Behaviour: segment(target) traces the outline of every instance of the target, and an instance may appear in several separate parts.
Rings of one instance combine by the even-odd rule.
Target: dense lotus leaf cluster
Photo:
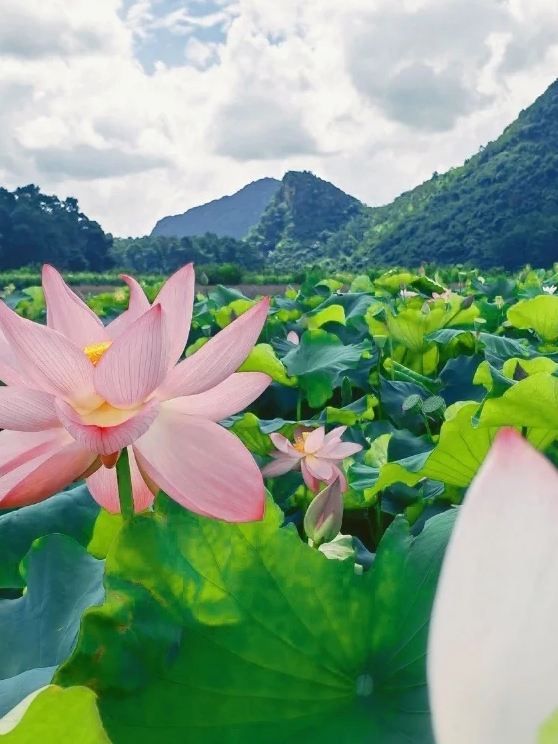
[[[558,462],[558,297],[544,290],[554,284],[549,273],[527,271],[503,281],[464,271],[450,287],[439,278],[396,269],[374,279],[362,275],[343,285],[333,279],[309,280],[274,297],[259,340],[238,371],[264,373],[273,382],[249,408],[220,422],[245,445],[266,477],[267,499],[264,520],[233,525],[190,513],[160,491],[152,506],[128,520],[101,510],[81,482],[38,504],[0,511],[0,629],[8,651],[0,657],[0,718],[32,692],[37,696],[0,723],[6,741],[163,742],[365,742],[433,744],[426,674],[428,627],[444,553],[461,503],[501,428],[514,427],[537,449]],[[257,304],[237,290],[218,287],[196,297],[185,358],[195,355],[211,338]],[[327,454],[309,479],[299,467],[276,472],[277,445],[312,458],[307,437],[322,427],[344,454],[328,465]],[[110,322],[126,307],[127,289],[87,298],[89,305]],[[332,473],[335,499],[316,496]],[[42,321],[41,297],[24,313]],[[331,514],[316,514],[319,505],[335,501]],[[146,287],[151,302],[156,291]]]

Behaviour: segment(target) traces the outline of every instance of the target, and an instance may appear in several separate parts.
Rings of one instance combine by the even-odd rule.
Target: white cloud
[[[157,219],[232,191],[263,175],[280,177],[285,170],[309,168],[370,204],[382,203],[440,170],[459,163],[496,135],[554,79],[558,65],[558,7],[555,0],[344,0],[284,0],[267,4],[257,0],[138,0],[125,4],[120,0],[25,0],[3,0],[0,41],[0,184],[11,187],[32,181],[48,191],[78,196],[82,209],[116,234],[140,234],[149,231]],[[140,49],[148,49],[153,65],[145,65]],[[172,37],[173,56],[165,55],[165,46]]]

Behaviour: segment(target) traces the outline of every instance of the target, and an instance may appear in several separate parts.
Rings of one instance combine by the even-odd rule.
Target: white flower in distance
[[[408,299],[419,296],[418,295],[418,293],[404,288],[400,290],[400,297],[405,300]]]
[[[428,660],[429,688],[436,744],[537,744],[541,726],[558,708],[558,644],[556,633],[558,618],[558,475],[554,467],[513,430],[507,429],[500,432],[492,449],[471,487],[461,508],[445,557],[431,620]]]
[[[555,294],[558,286],[552,285],[548,286],[544,286],[542,287],[543,291],[544,292],[548,294]]]

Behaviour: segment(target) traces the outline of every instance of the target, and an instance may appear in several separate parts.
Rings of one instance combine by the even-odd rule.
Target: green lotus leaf
[[[248,412],[239,418],[235,418],[230,428],[245,445],[250,451],[261,456],[267,456],[274,448],[268,435],[262,433],[260,420],[255,414]],[[224,424],[229,426],[228,421]]]
[[[553,295],[540,295],[533,298],[519,301],[507,310],[507,318],[514,327],[520,329],[533,329],[543,342],[552,342],[558,340],[558,297]]]
[[[288,377],[284,365],[278,358],[270,344],[262,343],[255,345],[241,366],[238,371],[243,372],[261,372],[269,375],[274,381],[286,386],[293,387],[297,385],[297,379]]]
[[[96,704],[96,697],[93,691],[86,687],[73,687],[65,689],[50,684],[40,691],[38,695],[26,701],[18,713],[19,722],[13,721],[16,725],[4,734],[2,725],[7,726],[8,720],[0,721],[0,740],[5,744],[29,744],[36,742],[47,744],[111,744],[102,724]]]
[[[298,377],[299,386],[304,390],[309,405],[316,408],[321,407],[330,399],[334,389],[341,383],[343,373],[350,369],[355,369],[361,358],[362,354],[368,347],[367,343],[345,345],[335,334],[329,333],[321,329],[305,331],[301,336],[299,345],[287,353],[283,360],[289,375]]]
[[[97,691],[102,722],[113,744],[145,744],[155,741],[185,741],[202,744],[300,741],[333,744],[342,741],[399,744],[403,739],[422,744],[432,744],[426,691],[425,658],[428,624],[439,569],[453,520],[453,513],[431,520],[418,538],[411,538],[406,520],[398,517],[384,537],[371,571],[358,576],[351,561],[332,561],[303,543],[294,529],[279,527],[283,515],[270,505],[263,523],[231,525],[194,516],[169,500],[160,499],[154,513],[136,516],[121,532],[107,561],[105,605],[89,610],[83,621],[79,644],[71,660],[57,673],[56,682],[64,686],[86,684]]]
[[[20,563],[36,538],[53,533],[64,533],[74,538],[83,545],[87,545],[93,533],[95,521],[100,510],[98,505],[92,498],[84,484],[58,494],[42,502],[0,515],[0,588],[23,588],[25,584],[19,570]]]
[[[475,428],[473,424],[473,418],[478,408],[478,403],[474,402],[470,403],[464,402],[449,407],[445,412],[446,418],[441,428],[438,442],[426,460],[420,472],[424,476],[450,485],[463,487],[469,484],[487,455],[498,428]]]
[[[225,327],[238,317],[255,305],[255,300],[240,298],[234,300],[227,305],[218,308],[215,312],[215,320],[220,329]]]
[[[487,399],[484,403],[479,419],[481,426],[506,426],[527,427],[558,432],[558,377],[548,373],[537,373],[516,382],[499,397]]]
[[[0,716],[6,713],[28,694],[50,682],[57,665],[66,659],[72,650],[77,637],[81,616],[85,609],[102,601],[104,593],[102,584],[103,562],[92,557],[73,539],[65,535],[55,534],[40,538],[34,542],[24,562],[27,590],[21,598],[0,600],[0,635],[4,650],[0,656]]]
[[[307,319],[307,327],[310,329],[316,329],[320,328],[327,323],[333,322],[345,325],[346,321],[344,307],[338,304],[332,304],[322,309],[317,309],[312,313],[308,314]]]

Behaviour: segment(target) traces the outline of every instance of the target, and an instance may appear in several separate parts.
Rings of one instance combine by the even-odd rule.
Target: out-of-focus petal
[[[139,318],[118,337],[103,355],[95,369],[95,387],[99,395],[115,406],[128,407],[143,402],[157,387],[165,376],[167,369],[167,347],[163,324],[163,312],[161,306],[156,305]]]
[[[304,453],[300,452],[296,449],[294,447],[289,440],[278,432],[270,433],[270,438],[277,450],[294,458],[299,459],[303,457]]]
[[[178,364],[170,373],[157,393],[162,400],[201,393],[215,387],[238,369],[256,343],[267,316],[270,301],[266,298],[253,307],[213,337],[195,353]]]
[[[98,399],[93,386],[93,366],[82,350],[59,332],[47,327],[20,317],[0,301],[0,324],[8,341],[14,350],[22,373],[39,388],[84,407],[92,406]]]
[[[558,553],[558,475],[554,467],[512,430],[504,430],[498,435],[491,451],[469,490],[459,513],[443,564],[434,606],[429,639],[428,670],[430,697],[436,741],[440,744],[521,744],[538,741],[538,729],[557,707],[558,646],[556,640]]]
[[[307,433],[307,434],[304,440],[304,448],[306,453],[312,454],[318,451],[323,444],[324,440],[325,431],[323,425]]]
[[[275,457],[273,461],[264,466],[262,470],[262,475],[265,477],[276,477],[288,472],[298,466],[298,461],[288,455],[280,455]]]
[[[116,468],[101,467],[97,471],[87,478],[87,486],[93,497],[103,508],[112,513],[120,513]],[[130,471],[135,513],[140,512],[150,507],[154,500],[154,496],[141,476],[131,446],[128,451]]]
[[[333,471],[331,464],[328,461],[320,459],[312,455],[308,455],[305,459],[306,465],[312,476],[318,480],[324,482],[328,482],[332,479]]]
[[[130,293],[128,309],[122,313],[107,325],[106,329],[110,338],[114,340],[130,326],[133,322],[150,309],[150,304],[140,284],[133,277],[126,275],[120,275],[120,278],[128,285]]]
[[[178,503],[196,513],[231,522],[244,522],[262,519],[264,510],[264,489],[262,476],[252,456],[236,436],[213,422],[172,411],[172,407],[164,406],[157,420],[144,436],[135,443],[134,450],[140,470]]]
[[[61,427],[57,429],[51,429],[39,432],[24,432],[4,430],[0,432],[0,477],[29,461],[51,451],[55,451],[71,440],[71,436]]]
[[[108,340],[109,336],[102,322],[97,316],[70,288],[56,269],[49,265],[44,265],[42,272],[42,283],[47,309],[47,325],[63,334],[81,348]]]
[[[25,385],[29,382],[21,371],[13,349],[9,343],[1,329],[0,330],[0,380],[7,385]]]
[[[242,410],[260,396],[271,382],[271,378],[266,374],[255,372],[235,373],[215,387],[203,393],[174,399],[170,402],[175,410],[189,415],[198,416],[215,421],[219,421]]]
[[[316,453],[318,457],[335,460],[341,460],[351,456],[362,450],[362,446],[360,444],[349,442],[334,442],[323,447]]]
[[[0,478],[0,509],[18,507],[36,503],[48,498],[67,486],[82,475],[95,458],[94,454],[85,450],[68,436],[69,442],[52,449],[33,459],[29,460],[16,469],[11,471]]]
[[[54,396],[48,393],[17,386],[0,387],[0,428],[25,432],[38,431],[60,426],[54,403]]]
[[[56,400],[56,408],[60,422],[71,435],[83,448],[101,455],[110,455],[131,444],[148,430],[157,416],[159,408],[159,404],[156,400],[152,399],[138,409],[127,419],[122,422],[111,425],[103,425],[87,423],[87,419],[92,416],[81,416],[68,404],[60,400]]]
[[[155,302],[161,305],[164,311],[165,324],[169,342],[169,367],[174,366],[183,353],[186,344],[190,329],[194,299],[195,278],[193,264],[190,263],[177,271],[167,280],[159,292]]]

